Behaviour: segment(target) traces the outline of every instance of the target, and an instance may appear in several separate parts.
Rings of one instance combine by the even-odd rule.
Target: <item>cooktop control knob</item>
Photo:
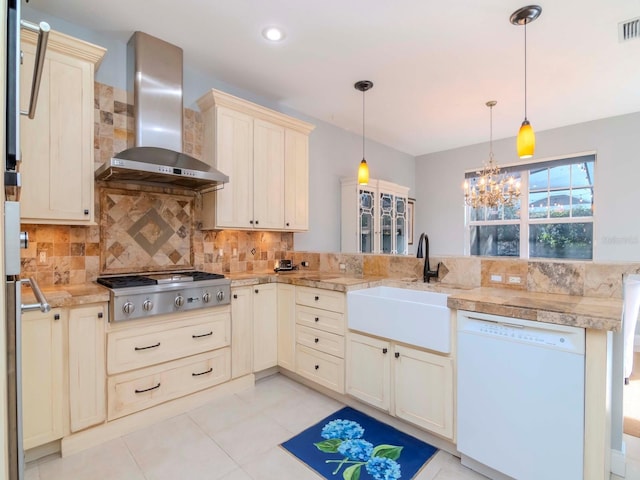
[[[221,289],[219,292],[218,290],[216,297],[219,302],[222,302],[224,300],[225,296],[223,291]]]
[[[210,301],[211,297],[210,293],[206,292],[205,292],[202,297],[202,299],[204,303],[208,303]]]
[[[184,304],[184,297],[181,295],[177,295],[174,301],[176,307],[182,307]]]
[[[130,314],[134,312],[135,308],[134,304],[131,302],[128,301],[124,303],[122,307],[123,312],[127,314]]]
[[[151,311],[153,308],[153,303],[152,301],[147,299],[147,300],[144,301],[142,306],[144,311]]]

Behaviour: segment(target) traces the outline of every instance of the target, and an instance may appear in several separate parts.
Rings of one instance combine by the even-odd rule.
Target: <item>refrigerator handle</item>
[[[28,284],[31,288],[35,296],[38,303],[28,304],[21,304],[21,311],[24,312],[28,311],[39,310],[44,313],[48,312],[51,308],[35,279],[32,277],[20,280],[20,283],[24,284]]]
[[[21,111],[21,115],[28,115],[28,118],[33,119],[35,115],[37,103],[45,57],[50,27],[46,22],[40,22],[38,25],[22,20],[21,27],[34,32],[38,34],[38,38],[36,50],[35,65],[32,82],[30,99],[28,111]]]

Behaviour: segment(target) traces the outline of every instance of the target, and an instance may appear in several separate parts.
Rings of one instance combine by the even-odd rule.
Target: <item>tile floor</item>
[[[231,480],[315,480],[321,478],[281,448],[279,444],[342,407],[340,403],[279,375],[274,375],[259,381],[254,389],[217,400],[199,408],[68,457],[49,456],[27,465],[27,480]],[[439,451],[415,479],[420,480],[480,480],[486,478],[460,465],[459,459],[443,451]]]

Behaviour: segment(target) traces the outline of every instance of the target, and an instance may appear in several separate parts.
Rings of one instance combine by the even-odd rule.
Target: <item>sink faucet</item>
[[[423,238],[425,247],[424,253],[425,263],[424,261],[423,281],[429,284],[430,278],[438,278],[441,262],[438,262],[435,272],[430,269],[429,256],[429,241],[428,237],[425,232],[420,235],[418,243],[417,258],[423,258]]]

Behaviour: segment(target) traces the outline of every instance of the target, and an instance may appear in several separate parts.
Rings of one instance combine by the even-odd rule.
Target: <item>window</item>
[[[466,206],[470,254],[488,256],[507,256],[527,258],[552,258],[593,259],[593,220],[595,155],[591,154],[505,168],[500,171],[511,176],[521,183],[521,198],[511,206],[471,208]],[[467,173],[465,178],[473,184],[477,181],[476,173]]]

